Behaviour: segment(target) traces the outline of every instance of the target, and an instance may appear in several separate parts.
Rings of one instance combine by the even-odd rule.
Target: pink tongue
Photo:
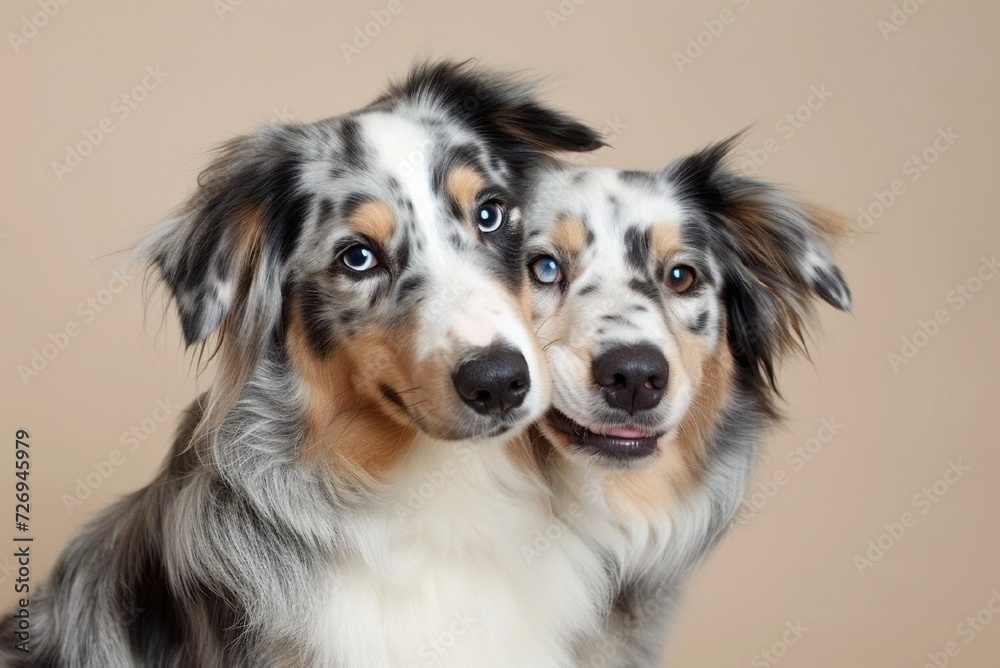
[[[648,433],[640,429],[628,427],[614,427],[606,430],[604,435],[618,438],[629,439],[637,439],[646,437]]]

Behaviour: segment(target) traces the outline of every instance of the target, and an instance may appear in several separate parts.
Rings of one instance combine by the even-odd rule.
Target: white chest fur
[[[564,462],[554,469],[553,492],[562,508],[576,506],[581,509],[574,524],[577,534],[609,556],[626,582],[639,574],[673,585],[701,557],[714,524],[719,525],[719,515],[725,512],[714,503],[710,488],[706,484],[689,490],[682,496],[666,496],[652,501],[623,498],[613,501],[607,493],[607,479],[612,473]]]
[[[574,666],[573,647],[581,638],[598,630],[608,584],[600,558],[579,539],[551,504],[548,490],[512,463],[501,444],[478,444],[419,442],[392,480],[386,503],[348,528],[355,552],[339,562],[324,590],[315,593],[323,599],[313,632],[318,655],[330,666],[398,667],[425,666]]]

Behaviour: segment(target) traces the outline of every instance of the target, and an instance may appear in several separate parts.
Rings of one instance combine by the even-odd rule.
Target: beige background
[[[788,623],[809,629],[795,644],[775,647],[784,666],[921,666],[955,641],[949,665],[964,668],[995,666],[1000,652],[1000,616],[983,626],[958,627],[1000,593],[1000,449],[997,442],[997,334],[1000,279],[976,283],[981,261],[1000,251],[996,189],[999,4],[988,0],[900,2],[892,32],[893,2],[864,0],[833,2],[580,2],[539,2],[474,3],[463,0],[401,0],[402,10],[349,61],[340,48],[389,1],[341,3],[206,0],[168,3],[70,2],[35,31],[24,27],[48,0],[3,3],[3,104],[0,251],[3,455],[0,459],[0,588],[5,606],[13,602],[12,547],[14,430],[31,431],[33,579],[42,578],[71,534],[114,499],[148,481],[164,454],[176,417],[156,408],[189,401],[199,383],[181,347],[173,313],[162,324],[158,305],[143,313],[139,273],[117,294],[105,290],[127,247],[189,191],[211,145],[274,118],[308,121],[360,106],[418,56],[481,56],[489,63],[556,75],[550,99],[616,136],[596,162],[648,169],[754,123],[741,163],[855,218],[898,180],[894,203],[841,252],[842,264],[857,296],[853,317],[824,308],[813,363],[794,362],[782,373],[790,421],[770,440],[757,480],[774,492],[706,565],[691,590],[673,655],[675,666],[770,666],[760,650],[781,642]],[[79,329],[39,374],[23,382],[17,370],[69,325]],[[888,358],[941,309],[947,322],[895,371]],[[71,172],[57,174],[52,164],[102,124],[113,128]],[[884,556],[861,573],[855,559],[908,511],[914,519],[898,539],[883,536]],[[790,454],[821,435],[825,418],[839,425],[807,463]],[[969,469],[953,484],[939,482],[934,503],[915,498],[945,475],[951,461]],[[108,477],[70,508],[64,504],[88,475],[103,469]],[[148,67],[161,71],[126,116],[121,96],[142,85]],[[826,92],[795,126],[782,119],[809,101],[812,88]],[[979,292],[959,309],[951,289],[970,282]],[[927,150],[934,163],[915,173],[909,160]],[[690,48],[691,62],[678,64],[675,54]]]

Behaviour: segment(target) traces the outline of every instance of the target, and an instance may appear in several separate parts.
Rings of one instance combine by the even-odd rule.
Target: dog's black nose
[[[593,366],[594,377],[606,401],[610,406],[624,410],[630,413],[655,407],[662,399],[668,380],[668,364],[662,353],[656,348],[650,345],[638,345],[636,346],[620,346],[610,349],[598,357]]]
[[[509,347],[491,347],[483,354],[460,364],[453,374],[453,381],[457,391],[464,401],[477,412],[484,415],[501,415],[521,405],[530,390],[530,375],[527,363],[522,353]]]

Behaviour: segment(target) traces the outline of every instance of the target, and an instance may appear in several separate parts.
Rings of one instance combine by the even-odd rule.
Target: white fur
[[[380,667],[441,666],[574,667],[573,648],[600,628],[607,587],[602,562],[566,524],[551,506],[547,488],[513,465],[501,442],[480,444],[436,442],[423,438],[394,476],[380,509],[351,526],[349,540],[355,549],[336,565],[337,577],[331,576],[312,634],[324,665]]]

